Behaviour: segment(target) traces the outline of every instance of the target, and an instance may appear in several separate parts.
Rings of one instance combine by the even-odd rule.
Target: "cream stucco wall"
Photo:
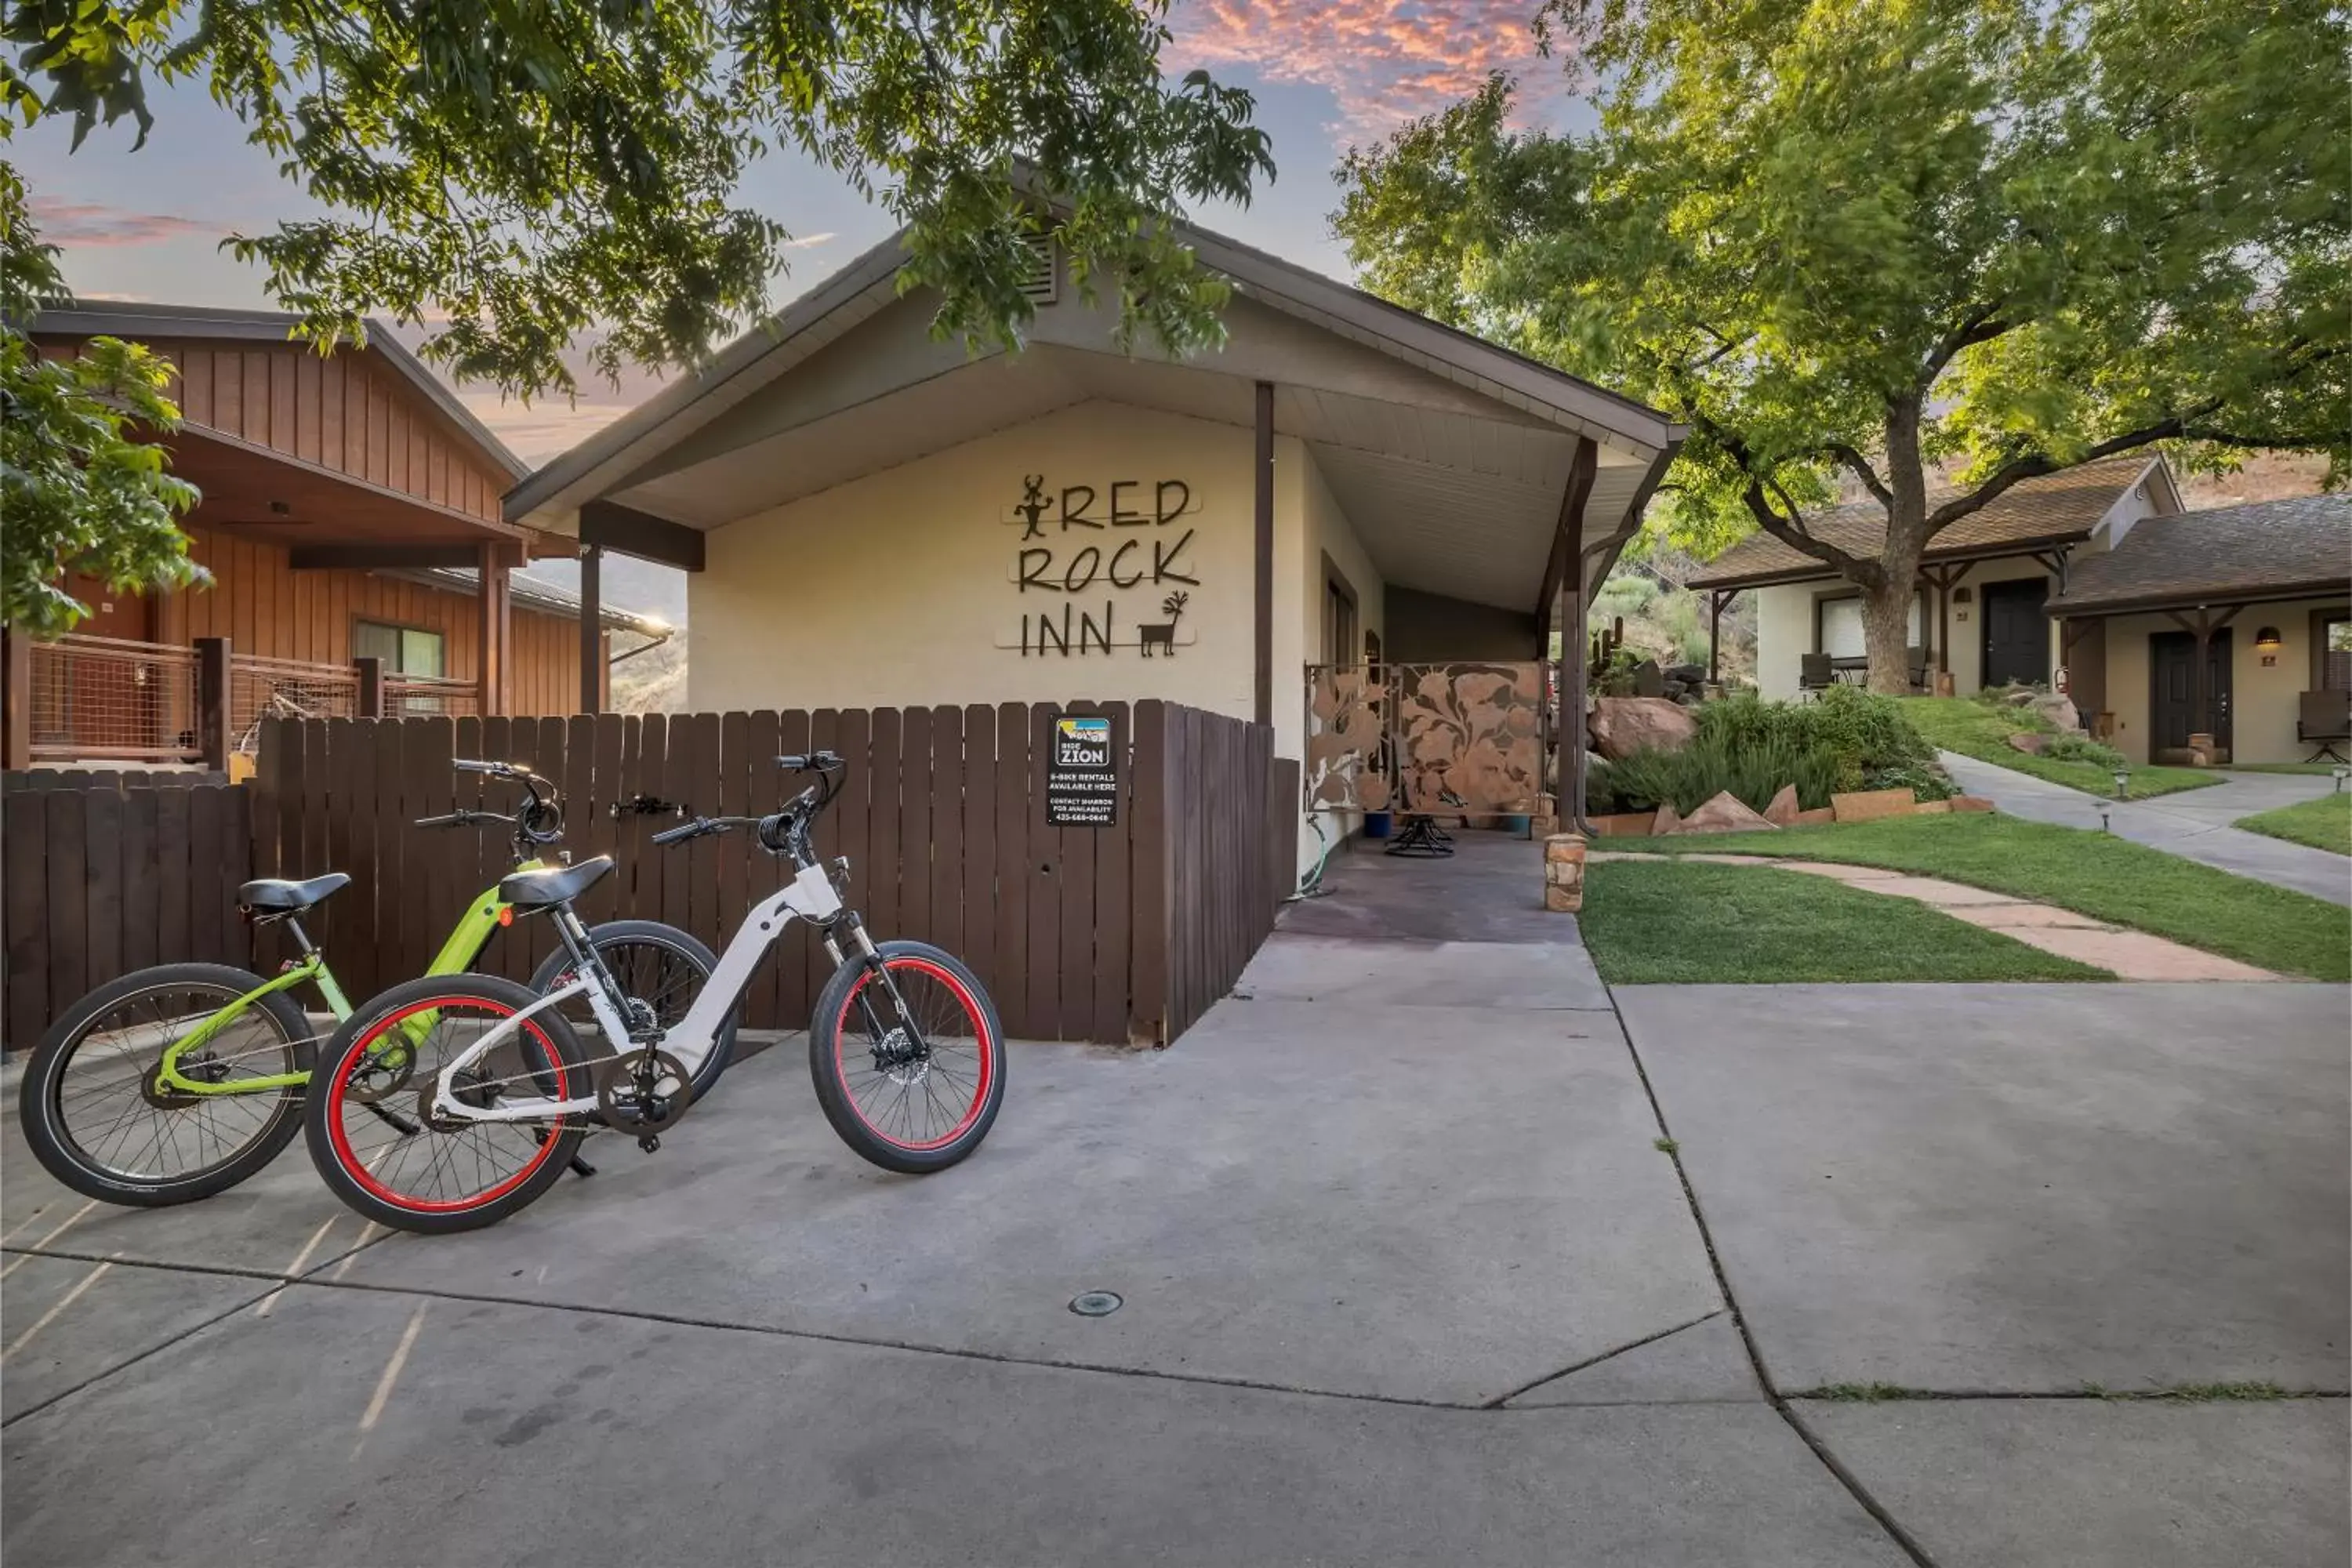
[[[1088,402],[748,518],[708,533],[706,570],[688,579],[688,704],[696,710],[1164,699],[1244,719],[1254,710],[1252,556],[1254,435],[1245,429],[1106,402]],[[1381,630],[1384,584],[1307,448],[1294,437],[1276,438],[1273,714],[1277,755],[1302,756],[1305,724],[1303,667],[1322,641],[1322,557],[1327,552],[1358,592],[1360,627]],[[1040,538],[1027,539],[1018,508],[1028,475],[1042,475],[1049,500],[1067,486],[1090,486],[1107,519],[1114,481],[1140,481],[1118,492],[1127,507],[1150,512],[1160,480],[1181,481],[1192,504],[1179,518],[1129,528],[1065,528],[1049,511]],[[1163,598],[1186,592],[1175,648],[1141,655],[1137,626],[1164,621]],[[1034,616],[1072,614],[1070,652],[1038,646]],[[1098,574],[1079,592],[1054,592],[1035,580],[1086,581],[1080,551],[1098,551]],[[1082,612],[1109,625],[1109,651],[1077,636]],[[1032,559],[1031,586],[1020,583],[1023,550],[1051,550],[1051,567]],[[1124,589],[1109,580],[1111,563],[1131,541],[1119,578],[1140,577]],[[1155,543],[1171,580],[1152,580]],[[1313,858],[1313,832],[1302,833],[1302,863]]]
[[[696,710],[1160,698],[1246,718],[1252,707],[1252,436],[1248,430],[1097,401],[1080,405],[714,530],[707,535],[706,570],[689,578],[689,703]],[[1107,516],[1114,481],[1140,481],[1121,500],[1148,511],[1161,479],[1188,486],[1192,509],[1166,524],[1097,530],[1064,526],[1049,512],[1031,541],[1018,512],[1027,475],[1041,475],[1049,500],[1071,485],[1093,489],[1096,513]],[[1177,622],[1177,647],[1141,655],[1137,626],[1165,621],[1162,600],[1178,590],[1190,595]],[[1076,593],[1018,584],[1024,549],[1054,552],[1034,575],[1086,584]],[[1071,652],[1039,646],[1035,619],[1068,611]],[[1110,651],[1080,641],[1080,614],[1108,620]],[[1110,582],[1109,564],[1131,542],[1118,574],[1126,588]],[[1152,575],[1154,548],[1163,552],[1161,581]]]
[[[1759,692],[1767,698],[1789,700],[1798,695],[1801,655],[1815,650],[1814,604],[1818,598],[1853,593],[1852,585],[1833,576],[1756,589]],[[1958,585],[1970,589],[1970,602],[1948,606],[1949,668],[1958,695],[1980,689],[1983,665],[1981,600],[1986,584],[2033,578],[2048,583],[2046,569],[2030,556],[1999,557],[1972,563]],[[2056,669],[2058,638],[2054,626],[2051,634],[2052,665],[2045,679]],[[1924,616],[1933,617],[1936,598],[1931,589],[1926,595]]]
[[[2257,605],[2240,610],[2230,624],[2231,649],[2231,761],[2251,763],[2303,761],[2313,748],[2294,739],[2301,693],[2312,687],[2312,613],[2345,603],[2338,597]],[[2181,629],[2169,616],[2158,614],[2113,617],[2106,621],[2107,707],[2117,721],[2113,743],[2136,763],[2148,763],[2151,733],[2150,637]],[[2268,667],[2255,643],[2263,626],[2278,628],[2283,641]]]

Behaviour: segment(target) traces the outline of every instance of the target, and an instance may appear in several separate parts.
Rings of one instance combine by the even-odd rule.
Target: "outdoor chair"
[[[2297,729],[2298,742],[2317,746],[2308,762],[2315,762],[2326,758],[2341,763],[2347,759],[2337,749],[2338,742],[2352,742],[2352,689],[2329,689],[2301,692]]]
[[[1817,694],[1835,682],[1835,673],[1832,656],[1825,653],[1808,653],[1801,655],[1800,697],[1808,697]]]

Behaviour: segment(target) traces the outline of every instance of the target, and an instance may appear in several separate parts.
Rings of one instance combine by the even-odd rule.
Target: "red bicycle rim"
[[[916,971],[938,980],[952,993],[971,1025],[978,1058],[978,1069],[970,1101],[951,1129],[941,1136],[913,1142],[883,1130],[849,1089],[850,1068],[845,1053],[852,1036],[852,1012],[863,990],[873,980],[873,972],[863,973],[845,996],[835,1026],[836,1073],[852,1112],[877,1138],[910,1152],[930,1152],[952,1144],[975,1124],[988,1100],[995,1074],[997,1047],[978,1001],[953,973],[927,959],[897,954],[883,961],[893,972]],[[863,1030],[856,1032],[861,1049],[868,1048]]]

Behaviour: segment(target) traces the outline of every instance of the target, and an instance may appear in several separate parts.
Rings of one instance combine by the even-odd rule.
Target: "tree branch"
[[[1932,350],[1923,366],[1923,387],[1930,387],[1952,360],[1966,348],[1996,339],[2011,330],[2011,324],[1997,319],[1997,305],[1989,303],[1972,312]]]
[[[1948,501],[1928,514],[1926,532],[1929,539],[1949,525],[1979,510],[2020,481],[2056,472],[2166,439],[2188,436],[2190,422],[2216,410],[2221,402],[2216,398],[2189,414],[2173,416],[2097,444],[2071,460],[2060,460],[2045,453],[2028,454],[2005,463],[1972,491]]]
[[[1881,506],[1893,510],[1894,499],[1891,490],[1859,450],[1843,442],[1831,442],[1822,448],[1854,474]]]

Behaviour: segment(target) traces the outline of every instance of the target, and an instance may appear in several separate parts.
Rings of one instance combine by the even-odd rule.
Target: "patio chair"
[[[1906,649],[1906,668],[1908,683],[1914,693],[1925,690],[1927,676],[1927,666],[1925,647],[1914,644]]]
[[[1800,697],[1811,697],[1826,689],[1836,681],[1832,657],[1826,653],[1807,653],[1801,656]]]
[[[2352,689],[2330,689],[2301,692],[2296,736],[2300,743],[2315,744],[2317,748],[2306,761],[2315,762],[2326,758],[2341,763],[2347,759],[2336,744],[2352,741]]]

